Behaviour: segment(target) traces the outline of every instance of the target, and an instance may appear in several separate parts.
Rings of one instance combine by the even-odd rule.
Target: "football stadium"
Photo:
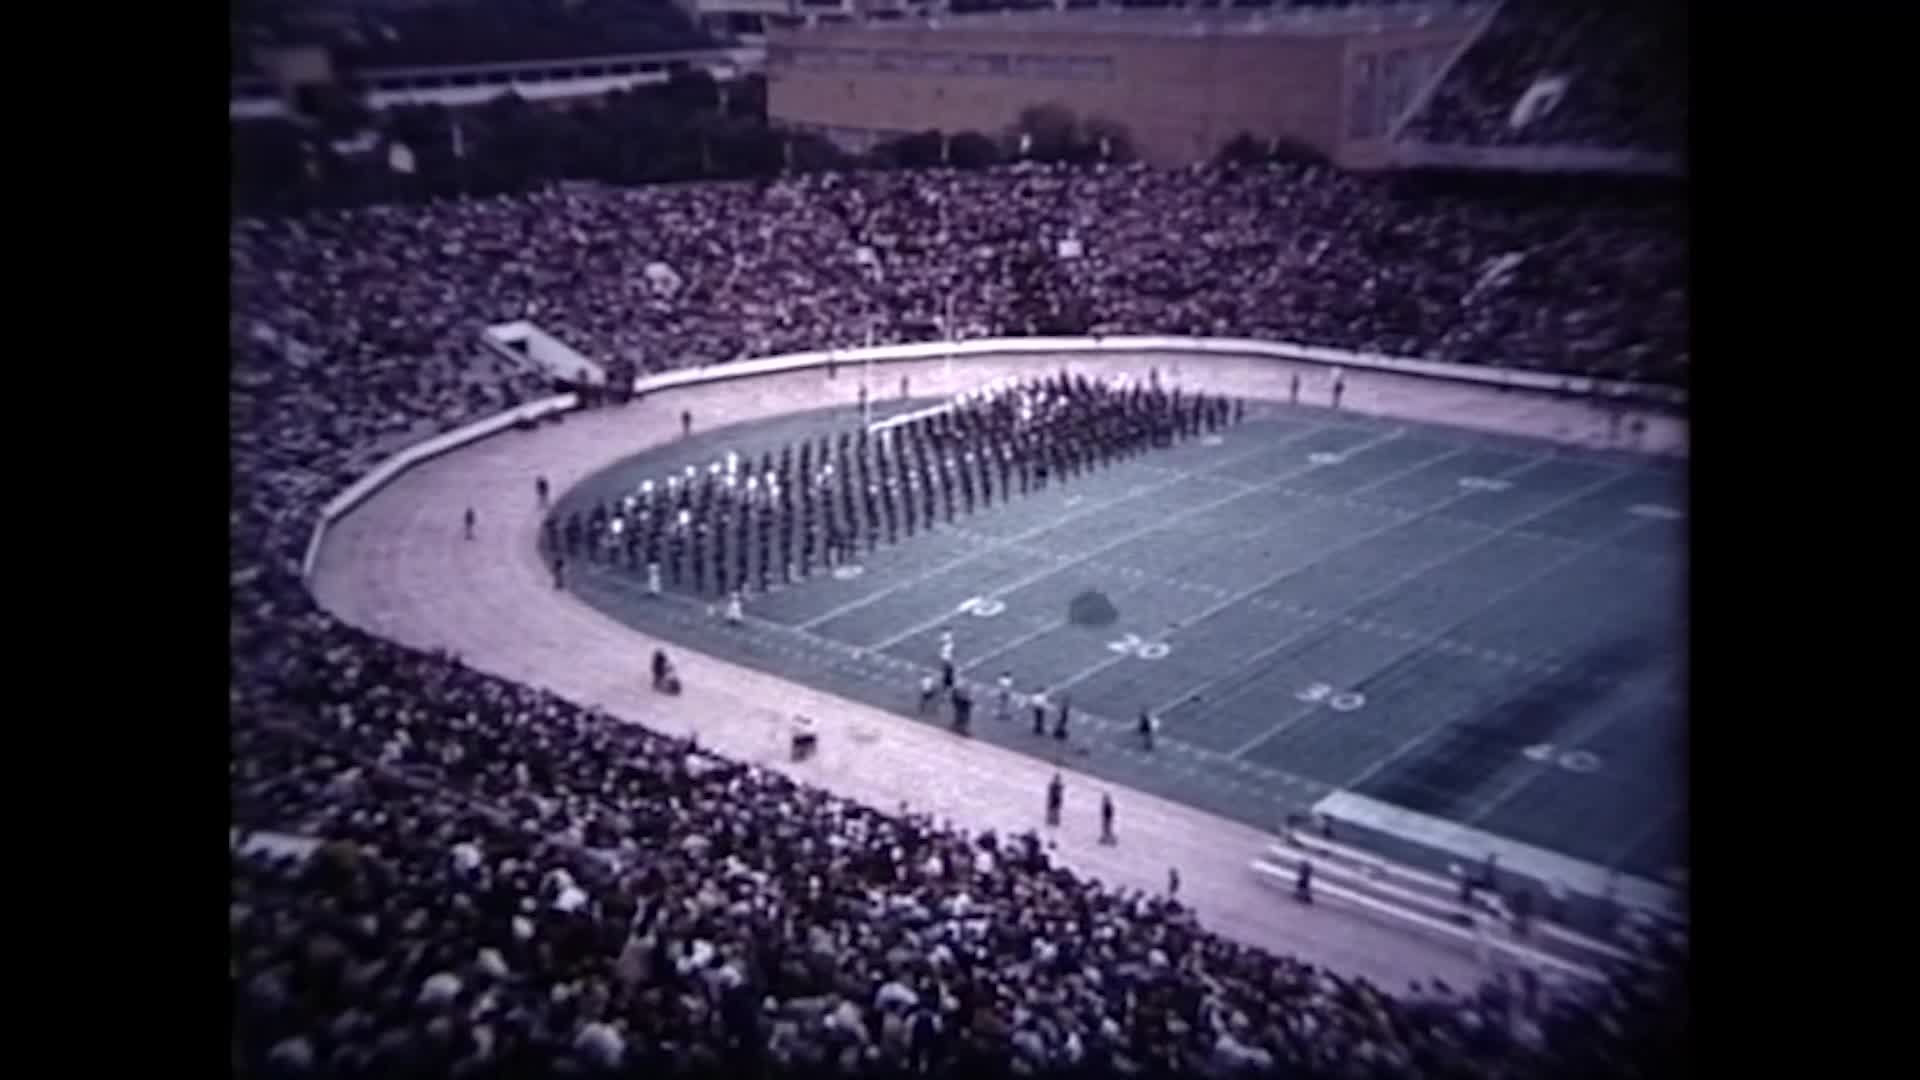
[[[230,712],[232,1066],[237,1075],[1040,1073],[1374,1076],[1666,1075],[1688,1044],[1688,255],[1684,7],[1376,4],[996,10],[481,0],[340,9],[304,4],[236,8],[230,409],[234,492]],[[1107,46],[1132,79],[1176,78],[1182,49],[1253,48],[1298,67],[1259,91],[1299,99],[1258,109],[1172,104],[1127,126],[1127,94],[1047,90]],[[833,121],[821,55],[854,74],[864,100],[905,78],[923,121]]]

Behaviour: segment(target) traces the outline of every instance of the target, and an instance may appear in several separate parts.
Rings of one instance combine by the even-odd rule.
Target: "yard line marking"
[[[1517,590],[1530,584],[1541,575],[1535,575],[1498,592],[1471,607],[1466,614],[1437,633],[1416,637],[1412,646],[1402,650],[1375,670],[1375,674],[1388,669],[1423,648],[1435,648],[1450,654],[1470,647],[1451,642],[1447,635]],[[1354,608],[1420,577],[1445,564],[1492,543],[1498,536],[1489,536],[1457,551],[1427,562],[1350,601],[1332,619],[1337,623],[1340,617]],[[1264,733],[1231,750],[1231,756],[1237,759],[1262,743],[1287,730],[1321,708],[1317,702],[1270,726]],[[1260,650],[1241,664],[1243,669],[1255,660],[1286,646],[1315,628],[1309,627],[1276,644]],[[1504,470],[1501,477],[1515,477],[1527,471],[1540,461]],[[1244,686],[1220,700],[1229,701],[1246,690]],[[1623,473],[1600,481],[1602,487],[1619,479]],[[1548,572],[1559,570],[1563,562],[1557,561],[1549,565]],[[1584,497],[1586,489],[1569,498]],[[1470,491],[1453,498],[1466,498]]]
[[[1183,621],[1183,625],[1190,625],[1204,620],[1287,578],[1303,572],[1331,557],[1404,524],[1400,519],[1376,529],[1367,531],[1322,553],[1310,562],[1266,579],[1252,588],[1235,593],[1225,593],[1218,603]],[[1355,491],[1363,491],[1380,486],[1465,452],[1464,448],[1452,450],[1374,479]],[[1055,684],[1055,689],[1064,689],[1128,658],[1124,655],[1103,658],[1067,679],[1064,683]],[[1550,456],[1530,459],[1512,468],[1514,472],[1524,471],[1551,460]],[[1349,455],[1388,440],[1383,439],[1359,446],[1345,453]],[[1286,518],[1274,522],[1274,528],[1283,527]]]
[[[909,682],[894,682],[894,670],[912,675],[933,672],[935,668],[800,630],[790,625],[747,613],[736,636],[763,648],[781,648],[781,643],[793,640],[816,651],[797,650],[792,654],[869,684],[900,688],[904,695]],[[711,629],[714,620],[703,615],[704,600],[671,590],[656,597],[644,593],[643,582],[623,576],[615,565],[588,564],[589,575],[626,592],[646,596],[649,603],[659,603],[667,623],[696,630]],[[1155,740],[1157,748],[1176,748],[1212,766],[1239,769],[1259,781],[1288,787],[1328,790],[1326,785],[1308,781],[1267,766],[1229,760],[1219,754],[1163,734]],[[1132,723],[1116,721],[1085,710],[1075,710],[1074,730],[1092,732],[1104,739],[1107,750],[1143,760],[1160,760],[1135,749]],[[958,679],[983,700],[997,687],[978,680]],[[904,710],[881,706],[885,711],[904,716]],[[1274,799],[1284,801],[1293,797],[1275,793]],[[1036,757],[1032,752],[1014,746],[1017,751]],[[825,692],[838,694],[842,691],[830,688]],[[736,656],[735,662],[752,663]]]
[[[922,584],[970,559],[998,550],[997,546],[990,545],[980,551],[938,566],[924,573],[909,577],[859,599],[840,606],[793,626],[795,630],[807,631],[829,620],[867,605],[883,597],[907,588]],[[1046,519],[1044,524],[1014,535],[999,543],[999,547],[1016,546],[1021,542],[1064,524],[1077,520],[1137,497],[1136,493],[1130,490],[1112,497],[1101,499],[1071,513]],[[1247,458],[1309,437],[1322,429],[1315,428],[1273,445],[1263,446],[1232,457],[1229,461]],[[1178,478],[1148,485],[1148,493],[1179,483]],[[938,619],[923,625],[903,636],[907,636],[946,620],[944,615]],[[1233,497],[1238,499],[1243,493],[1236,493]]]
[[[1659,814],[1650,816],[1645,822],[1630,833],[1626,842],[1619,846],[1617,852],[1606,859],[1606,865],[1620,873],[1623,879],[1632,880],[1617,869],[1639,845],[1651,837],[1662,827],[1686,811],[1685,795],[1679,795],[1669,801]]]
[[[1465,825],[1477,826],[1517,794],[1535,783],[1550,782],[1558,777],[1558,770],[1520,759],[1514,763],[1515,778],[1504,785],[1477,810],[1465,818]],[[1551,737],[1551,742],[1562,749],[1576,749],[1594,739],[1616,722],[1622,712],[1613,711],[1601,715],[1597,720],[1591,717],[1563,733]],[[1636,704],[1659,697],[1661,678],[1655,676],[1643,678],[1629,685],[1631,690],[1623,699]]]
[[[1455,723],[1454,718],[1432,725],[1425,731],[1409,740],[1396,750],[1365,769],[1359,775],[1339,786],[1345,789],[1357,788],[1384,769]],[[1611,534],[1587,548],[1569,553],[1540,571],[1502,590],[1495,600],[1503,599],[1519,589],[1538,582],[1586,554],[1599,549],[1604,540],[1613,539]],[[1443,628],[1440,634],[1449,634],[1467,620],[1459,620]],[[1491,605],[1481,604],[1468,618],[1472,618],[1485,611]],[[1597,487],[1603,487],[1622,478],[1616,476],[1614,480],[1604,481]],[[1584,497],[1590,490],[1577,493],[1575,497]],[[1414,650],[1409,650],[1403,655],[1408,655]]]
[[[1122,534],[1074,559],[1074,563],[1085,562],[1143,536],[1171,527],[1171,521],[1163,517],[1145,526]],[[923,622],[872,646],[877,649],[884,649],[950,620],[948,612],[936,618]],[[1042,570],[996,587],[993,591],[998,596],[1007,595],[1060,571],[1063,567],[1049,566]],[[1246,496],[1248,492],[1236,492],[1230,495],[1185,509],[1182,513],[1203,513]],[[1400,437],[1407,429],[1396,427],[1374,439],[1353,448],[1350,453]],[[1319,467],[1309,464],[1291,472],[1276,476],[1262,487],[1271,486],[1298,474]],[[1286,518],[1276,518],[1273,524],[1277,529]],[[1152,487],[1163,487],[1178,481],[1168,481]],[[1281,446],[1299,440],[1294,438]],[[1262,452],[1275,448],[1263,447]]]
[[[1455,620],[1432,634],[1411,636],[1412,646],[1400,651],[1375,670],[1375,675],[1388,670],[1423,649],[1432,649],[1448,656],[1474,655],[1479,650],[1451,639],[1448,635],[1520,590],[1547,579],[1581,557],[1585,552],[1572,552],[1548,565],[1541,570],[1486,597]],[[1236,754],[1243,753],[1299,723],[1320,708],[1317,704],[1308,707],[1272,727],[1267,734],[1237,749]],[[1375,764],[1374,768],[1382,767],[1456,722],[1458,716],[1441,721]],[[1528,665],[1522,669],[1542,680],[1556,676],[1559,670],[1545,665]],[[1342,786],[1352,789],[1375,774],[1368,770],[1360,777]],[[1489,538],[1461,551],[1462,555],[1495,539]],[[1602,545],[1596,544],[1591,550],[1596,550]]]
[[[1500,533],[1562,546],[1590,546],[1590,540],[1491,524],[1424,510],[1412,510],[1390,504],[1355,498],[1353,493],[1338,495],[1287,487],[1281,493],[1309,500],[1340,503],[1363,509],[1398,515],[1406,519],[1429,518],[1480,531]],[[1658,561],[1674,558],[1670,553],[1609,545],[1610,549],[1626,556]],[[1596,463],[1582,463],[1601,468],[1617,469],[1621,466]],[[1644,465],[1625,466],[1628,472],[1646,471]],[[1520,521],[1532,520],[1539,515],[1529,515]],[[1470,446],[1462,448],[1461,453],[1478,448]],[[1549,454],[1543,460],[1550,460],[1560,455]]]

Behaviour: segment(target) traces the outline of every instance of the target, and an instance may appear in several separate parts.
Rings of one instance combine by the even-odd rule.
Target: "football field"
[[[952,629],[962,678],[976,685],[973,735],[1266,829],[1292,812],[1318,809],[1340,820],[1349,838],[1434,867],[1498,850],[1507,868],[1585,886],[1608,869],[1649,884],[1685,876],[1686,466],[1306,407],[1259,405],[1224,435],[1155,452],[883,545],[850,567],[748,598],[746,625],[729,627],[688,591],[648,597],[641,573],[580,565],[571,585],[584,601],[666,640],[938,725],[945,716],[917,717],[919,677],[937,672],[940,631]],[[562,514],[736,451],[750,456],[858,423],[844,407],[701,433],[610,466],[561,498]],[[1006,671],[1019,690],[1073,703],[1070,741],[1034,735],[1027,715],[997,722],[990,687]],[[1142,708],[1163,720],[1151,752],[1134,732]]]

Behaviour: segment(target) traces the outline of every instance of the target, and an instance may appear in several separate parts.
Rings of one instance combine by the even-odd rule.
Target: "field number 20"
[[[1366,700],[1364,695],[1354,691],[1337,691],[1332,687],[1323,683],[1315,683],[1295,693],[1297,700],[1307,703],[1324,704],[1336,711],[1346,712],[1354,711],[1364,707]]]
[[[1134,634],[1127,634],[1122,640],[1108,642],[1107,646],[1110,650],[1123,655],[1130,655],[1140,659],[1151,660],[1164,659],[1170,652],[1170,647],[1164,643],[1144,641]]]

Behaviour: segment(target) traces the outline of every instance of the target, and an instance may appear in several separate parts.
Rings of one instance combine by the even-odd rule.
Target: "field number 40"
[[[1575,773],[1594,773],[1602,767],[1601,759],[1593,753],[1582,750],[1564,750],[1551,744],[1540,744],[1526,748],[1524,756],[1537,763],[1555,766]]]

